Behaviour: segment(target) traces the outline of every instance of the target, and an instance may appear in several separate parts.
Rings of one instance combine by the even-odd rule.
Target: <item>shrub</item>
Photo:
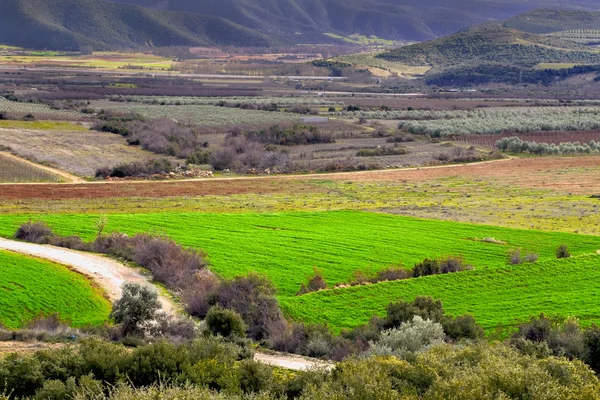
[[[449,338],[453,340],[467,339],[474,340],[482,339],[484,336],[484,330],[479,326],[477,324],[472,315],[464,315],[454,318],[445,316],[442,320],[442,324],[444,331]]]
[[[441,301],[433,299],[429,297],[418,297],[412,302],[401,301],[394,303],[390,303],[387,308],[387,315],[382,325],[384,329],[396,328],[400,326],[405,322],[412,321],[414,316],[420,316],[421,318],[431,320],[435,322],[441,321],[444,313]]]
[[[111,169],[107,168],[101,168],[96,171],[95,178],[102,178],[113,177],[117,178],[136,177],[143,177],[151,175],[170,173],[176,169],[168,159],[151,159],[143,162],[139,161],[117,165]]]
[[[208,312],[206,318],[207,329],[214,335],[219,335],[226,338],[245,337],[247,329],[246,325],[240,315],[234,311],[224,309],[218,306],[214,306]]]
[[[388,268],[378,271],[373,281],[376,282],[401,280],[410,278],[410,273],[405,269],[401,267],[388,267]]]
[[[428,276],[438,274],[441,272],[441,267],[439,261],[430,259],[425,259],[424,261],[414,266],[412,274],[415,278],[424,276]]]
[[[152,272],[154,279],[163,283],[172,288],[181,288],[185,286],[193,275],[198,271],[204,268],[206,264],[201,253],[191,249],[186,249],[169,239],[170,238],[146,235],[138,235],[134,237],[135,243],[132,260]]]
[[[375,343],[371,343],[371,347],[366,354],[367,356],[376,355],[394,355],[401,358],[405,358],[412,353],[422,352],[431,346],[437,344],[442,343],[445,337],[444,330],[441,324],[429,320],[425,320],[419,316],[414,316],[412,321],[404,322],[400,327],[387,330],[382,332],[379,340]]]
[[[535,253],[527,253],[524,258],[524,261],[528,263],[534,263],[538,261],[539,257],[540,256]]]
[[[158,299],[158,294],[154,288],[134,283],[125,283],[122,288],[122,297],[114,303],[110,316],[117,323],[122,325],[124,334],[136,334],[141,333],[141,325],[143,322],[155,319],[157,313],[162,307]]]
[[[448,257],[440,260],[440,273],[445,274],[449,273],[453,273],[463,271],[467,269],[462,258],[452,257]]]
[[[311,292],[322,290],[327,288],[327,285],[321,273],[315,268],[313,268],[314,272],[314,277],[310,278],[307,284],[302,284],[301,288],[297,295],[305,294]]]
[[[561,244],[557,249],[556,253],[556,257],[559,259],[570,258],[571,256],[570,252],[569,252],[568,248],[565,244]]]
[[[25,224],[21,225],[18,229],[15,235],[16,239],[34,243],[38,243],[42,244],[47,242],[49,238],[53,235],[51,228],[47,226],[44,222],[32,222],[30,221]]]
[[[516,249],[509,252],[508,257],[509,263],[512,265],[519,265],[523,263],[523,260],[521,256],[521,249]]]

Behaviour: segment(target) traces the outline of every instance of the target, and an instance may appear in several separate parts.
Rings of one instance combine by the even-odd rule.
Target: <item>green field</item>
[[[552,232],[531,231],[403,217],[376,213],[341,211],[270,214],[162,213],[108,215],[108,231],[118,231],[127,233],[150,232],[166,234],[181,244],[202,249],[208,253],[213,270],[226,278],[254,271],[266,274],[279,289],[280,297],[293,296],[315,267],[321,271],[329,285],[348,282],[355,271],[374,272],[388,266],[400,264],[410,267],[427,257],[463,256],[465,261],[478,269],[487,268],[494,269],[506,267],[508,250],[519,248],[539,254],[541,261],[553,259],[556,247],[565,242],[575,255],[593,253],[600,248],[600,237]],[[20,224],[30,220],[45,219],[58,234],[79,234],[91,241],[95,236],[95,223],[98,219],[98,215],[58,215],[36,216],[0,216],[0,235],[12,236]],[[507,244],[494,244],[480,241],[490,237]]]
[[[542,313],[552,316],[574,316],[580,319],[584,325],[600,321],[600,285],[600,255],[587,255],[564,260],[556,260],[499,268],[486,268],[454,274],[425,277],[416,279],[318,292],[302,296],[281,299],[283,307],[292,318],[314,323],[327,323],[334,329],[348,328],[367,323],[373,314],[385,315],[385,308],[389,302],[400,299],[411,300],[418,296],[426,295],[441,299],[448,314],[459,315],[466,313],[472,314],[488,333],[493,333],[499,324],[508,328]]]
[[[25,323],[41,314],[48,315],[58,313],[61,319],[71,322],[73,326],[81,326],[91,324],[100,324],[107,320],[110,309],[110,303],[104,298],[101,290],[90,283],[84,276],[71,271],[65,267],[57,264],[4,251],[0,251],[0,323],[9,328],[19,328]]]

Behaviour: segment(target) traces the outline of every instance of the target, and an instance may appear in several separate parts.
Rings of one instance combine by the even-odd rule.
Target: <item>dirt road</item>
[[[121,297],[122,292],[120,287],[126,282],[132,282],[144,284],[148,283],[148,278],[136,270],[104,256],[51,246],[21,242],[0,238],[0,250],[7,250],[52,261],[66,266],[69,268],[90,278],[104,289],[109,299],[113,302]],[[170,299],[164,296],[160,296],[160,300],[164,310],[169,313],[175,313],[177,308]]]
[[[121,286],[126,282],[148,283],[148,278],[137,271],[118,262],[100,255],[82,252],[51,246],[21,242],[0,238],[0,250],[7,250],[55,262],[66,266],[73,270],[89,277],[105,290],[109,299],[113,301],[121,297]],[[257,352],[254,360],[270,365],[293,370],[305,370],[315,368],[332,368],[333,364],[314,359],[279,353],[268,353]],[[11,348],[17,352],[32,352],[48,347],[44,343],[22,344],[11,342],[0,342],[0,354],[4,352],[12,352]],[[174,314],[180,309],[168,297],[159,296],[163,309],[170,314]]]
[[[70,174],[61,170],[54,168],[35,163],[19,157],[7,152],[0,152],[1,156],[8,158],[13,159],[19,162],[30,165],[37,168],[54,174],[59,176],[69,183],[74,183],[78,184],[87,182],[85,180],[79,177]]]

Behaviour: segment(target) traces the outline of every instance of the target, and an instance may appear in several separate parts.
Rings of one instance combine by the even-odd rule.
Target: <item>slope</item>
[[[326,40],[321,34],[327,32],[345,35],[356,33],[367,35],[374,35],[387,39],[421,41],[451,34],[458,30],[484,21],[504,19],[539,7],[557,7],[556,0],[533,0],[525,2],[520,0],[458,0],[450,2],[446,0],[257,0],[121,0],[112,0],[122,3],[131,3],[149,7],[207,14],[221,17],[245,26],[297,42],[304,42]],[[600,6],[595,0],[573,0],[568,3],[569,8],[599,10]]]
[[[378,58],[410,65],[422,65],[431,66],[438,70],[450,67],[468,66],[472,67],[476,65],[497,63],[530,67],[540,63],[600,63],[600,52],[569,42],[558,39],[502,27],[498,24],[486,24],[450,36],[427,42],[404,47],[380,54]]]
[[[265,46],[271,42],[263,35],[225,20],[210,16],[153,10],[137,6],[125,5],[99,0],[0,0],[0,43],[30,48],[64,50],[78,50],[85,46],[90,46],[96,50],[141,47],[145,46],[206,45],[216,45]]]
[[[509,28],[531,33],[544,34],[572,30],[596,30],[600,29],[600,12],[588,12],[576,10],[539,9],[516,16],[503,22],[503,26]]]

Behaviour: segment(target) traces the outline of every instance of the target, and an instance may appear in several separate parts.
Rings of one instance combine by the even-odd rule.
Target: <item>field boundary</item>
[[[59,176],[67,181],[67,183],[87,183],[84,179],[73,175],[61,170],[43,165],[27,160],[5,151],[0,151],[0,155],[14,160],[37,168],[54,174]]]

